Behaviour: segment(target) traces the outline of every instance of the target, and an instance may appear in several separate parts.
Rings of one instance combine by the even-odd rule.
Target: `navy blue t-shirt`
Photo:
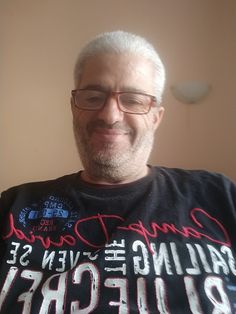
[[[135,182],[129,184],[110,186],[93,185],[82,181],[79,173],[65,176],[55,180],[25,184],[9,189],[1,194],[0,205],[0,313],[28,314],[97,313],[118,313],[205,314],[212,313],[217,314],[236,313],[236,187],[231,181],[222,175],[204,171],[173,169],[161,167],[151,167],[149,175]]]

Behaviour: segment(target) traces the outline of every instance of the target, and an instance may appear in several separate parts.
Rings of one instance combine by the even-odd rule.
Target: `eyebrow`
[[[83,86],[81,89],[95,90],[108,91],[108,88],[103,85],[97,84],[90,84]]]
[[[104,85],[100,84],[90,84],[83,86],[81,89],[95,90],[104,91],[106,92],[111,90],[110,88]],[[135,87],[129,86],[123,86],[123,87],[118,90],[120,91],[129,92],[146,93],[148,92],[146,91]]]

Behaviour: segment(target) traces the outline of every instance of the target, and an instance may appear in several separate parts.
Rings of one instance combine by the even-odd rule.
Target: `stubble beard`
[[[141,136],[127,149],[119,149],[115,143],[105,143],[100,149],[96,149],[90,144],[89,137],[85,131],[78,124],[74,122],[73,125],[74,134],[79,155],[85,170],[90,177],[99,180],[104,180],[111,183],[118,183],[130,177],[135,177],[135,174],[140,172],[140,169],[145,166],[150,155],[153,146],[154,136],[153,131],[149,130]]]

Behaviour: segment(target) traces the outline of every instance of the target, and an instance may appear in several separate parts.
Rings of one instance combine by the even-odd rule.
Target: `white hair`
[[[154,77],[155,95],[157,99],[159,105],[161,101],[165,83],[165,69],[163,64],[158,54],[152,44],[149,43],[146,39],[131,33],[126,32],[122,31],[114,31],[112,32],[106,32],[101,34],[96,37],[85,46],[80,53],[77,59],[75,66],[74,73],[74,77],[75,85],[77,86],[80,80],[84,65],[88,58],[104,53],[112,53],[119,54],[128,53],[136,55],[143,57],[151,62],[154,68]]]

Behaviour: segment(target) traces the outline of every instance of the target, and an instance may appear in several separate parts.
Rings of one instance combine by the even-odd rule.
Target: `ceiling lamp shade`
[[[205,82],[199,81],[186,81],[188,82],[184,82],[176,84],[170,87],[175,98],[180,101],[187,104],[192,104],[200,102],[200,101],[206,97],[209,92],[210,88],[210,85]]]

